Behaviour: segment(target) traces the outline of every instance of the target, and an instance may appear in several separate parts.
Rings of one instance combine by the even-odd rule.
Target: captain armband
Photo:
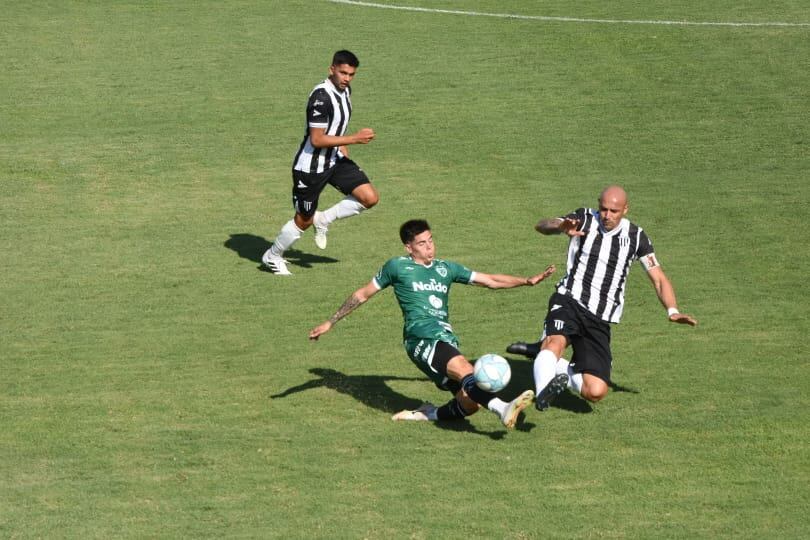
[[[649,271],[654,268],[660,266],[660,264],[656,257],[654,253],[649,254],[641,257],[640,260],[644,266],[647,271]]]

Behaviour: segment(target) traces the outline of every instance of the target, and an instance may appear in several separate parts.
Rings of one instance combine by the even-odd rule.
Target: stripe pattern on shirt
[[[309,128],[320,128],[325,129],[325,134],[333,136],[343,136],[346,132],[352,112],[351,95],[351,88],[347,87],[345,91],[341,92],[334,86],[330,80],[326,79],[315,87],[310,94],[306,108],[307,126],[304,137],[296,154],[293,163],[293,169],[312,174],[324,172],[333,166],[337,160],[343,156],[338,147],[315,148],[312,144],[309,132]]]
[[[622,219],[619,225],[611,231],[606,231],[601,225],[598,211],[591,208],[580,208],[567,217],[581,220],[579,230],[585,232],[585,236],[573,236],[569,242],[566,274],[557,284],[557,292],[571,297],[590,312],[606,322],[619,323],[623,312],[625,285],[632,262],[641,257],[653,253],[652,245],[644,231],[626,219]]]

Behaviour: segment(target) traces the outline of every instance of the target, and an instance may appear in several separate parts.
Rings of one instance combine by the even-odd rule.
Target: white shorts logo
[[[554,324],[555,329],[559,331],[563,329],[564,325],[564,321],[555,319],[553,322]]]

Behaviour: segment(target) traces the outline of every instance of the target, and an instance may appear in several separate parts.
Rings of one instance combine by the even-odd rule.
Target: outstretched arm
[[[311,330],[309,336],[309,340],[316,340],[323,334],[327,332],[339,321],[365,302],[379,291],[373,282],[369,282],[368,284],[352,293],[335,313],[325,321]]]
[[[668,319],[672,322],[693,326],[697,326],[697,320],[690,315],[680,313],[677,308],[677,303],[674,291],[670,281],[660,266],[656,266],[648,270],[648,275],[654,287],[659,300],[667,311],[668,315]]]
[[[570,218],[558,218],[553,218],[541,219],[535,226],[535,230],[540,233],[546,235],[551,235],[564,233],[571,237],[576,236],[585,236],[584,232],[577,230],[581,220]]]
[[[543,272],[528,278],[502,274],[489,274],[476,272],[473,284],[484,286],[493,289],[512,288],[522,286],[533,286],[544,280],[555,271],[555,266],[550,264]]]

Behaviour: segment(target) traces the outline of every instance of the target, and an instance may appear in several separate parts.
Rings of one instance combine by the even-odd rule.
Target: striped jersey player
[[[372,128],[364,128],[353,134],[346,135],[352,112],[351,83],[359,66],[359,60],[351,51],[341,50],[334,54],[327,79],[314,87],[307,101],[305,134],[293,161],[292,172],[292,198],[295,215],[281,229],[270,248],[263,255],[262,264],[276,275],[291,275],[283,255],[302,235],[310,226],[315,225],[315,245],[321,249],[327,248],[327,233],[330,225],[336,220],[354,216],[377,204],[379,196],[366,174],[349,156],[348,145],[369,143],[376,136]],[[318,210],[319,196],[328,183],[345,195],[338,203],[323,211]]]
[[[628,205],[626,192],[619,186],[608,186],[600,195],[598,208],[580,208],[562,217],[540,220],[535,229],[543,235],[566,234],[569,238],[566,274],[558,283],[549,301],[541,341],[535,344],[516,342],[507,347],[507,351],[535,358],[533,369],[537,394],[535,405],[540,410],[545,410],[554,398],[568,387],[590,401],[595,402],[604,398],[608,391],[612,367],[611,338],[611,325],[619,322],[623,313],[625,286],[631,265],[636,261],[641,261],[670,322],[694,326],[698,323],[692,316],[679,313],[673,287],[658,261],[651,242],[644,230],[627,219]],[[573,351],[570,363],[561,357],[569,344]]]

